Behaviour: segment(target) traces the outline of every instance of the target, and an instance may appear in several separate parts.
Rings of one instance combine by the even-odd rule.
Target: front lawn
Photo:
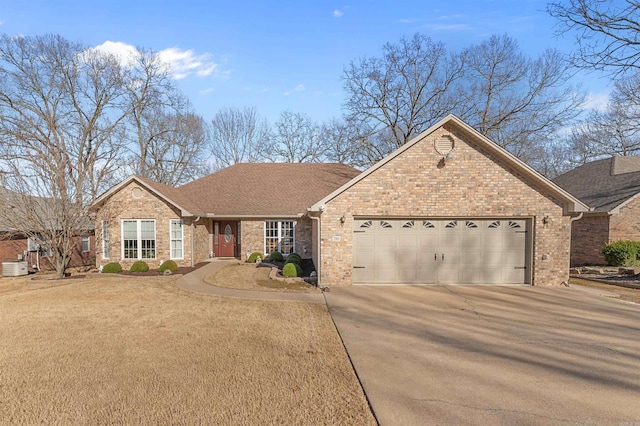
[[[0,418],[9,423],[106,424],[375,424],[325,305],[232,299],[188,293],[173,286],[174,277],[149,277],[133,278],[98,275],[82,279],[45,282],[0,279]]]

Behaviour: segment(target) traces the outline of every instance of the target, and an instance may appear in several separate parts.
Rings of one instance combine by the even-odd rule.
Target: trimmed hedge
[[[149,268],[148,264],[146,262],[142,261],[137,261],[132,264],[132,265],[130,269],[130,272],[139,273],[148,272]]]
[[[284,258],[280,252],[276,251],[273,251],[269,256],[269,260],[277,262],[283,262],[284,260]]]
[[[298,257],[296,257],[291,255],[286,259],[285,264],[292,263],[293,263],[301,267],[302,265],[302,260]]]
[[[623,266],[627,267],[640,265],[638,260],[638,256],[640,253],[640,241],[630,241],[626,240],[624,241],[619,241],[607,244],[603,247],[602,252],[608,264],[612,266]]]
[[[103,266],[102,270],[100,271],[103,273],[119,273],[123,271],[122,266],[117,262],[112,262]]]
[[[178,267],[175,261],[171,260],[167,260],[162,263],[158,269],[159,274],[160,273],[164,273],[167,269],[173,273],[177,272],[178,268]]]
[[[285,264],[282,270],[282,275],[285,277],[297,277],[298,275],[298,266],[294,263],[287,263],[289,264]]]
[[[247,262],[250,263],[256,263],[258,258],[262,259],[260,260],[264,259],[264,257],[262,253],[258,252],[254,252],[248,257]]]

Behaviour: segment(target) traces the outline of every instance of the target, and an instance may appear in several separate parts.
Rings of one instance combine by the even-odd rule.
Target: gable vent
[[[454,141],[452,137],[448,135],[440,137],[436,139],[434,145],[435,149],[440,155],[445,156],[453,150],[454,146]]]

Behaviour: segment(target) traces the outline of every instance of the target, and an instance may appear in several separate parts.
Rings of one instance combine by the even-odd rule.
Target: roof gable
[[[557,199],[563,203],[565,212],[575,212],[588,211],[588,207],[579,200],[543,176],[525,163],[474,129],[466,123],[454,115],[449,115],[444,118],[368,169],[312,206],[309,211],[322,211],[327,203],[350,188],[407,151],[443,126],[453,126],[467,135],[480,147],[503,161],[516,171],[531,184]]]
[[[138,184],[180,210],[183,216],[189,216],[193,215],[195,204],[183,195],[178,189],[149,180],[136,175],[132,175],[96,198],[92,205],[92,209],[96,209],[103,205],[109,198],[124,188],[129,184],[133,182]]]
[[[607,159],[597,160],[580,166],[554,179],[554,182],[593,208],[593,211],[604,213],[614,211],[640,193],[640,157],[612,157]]]

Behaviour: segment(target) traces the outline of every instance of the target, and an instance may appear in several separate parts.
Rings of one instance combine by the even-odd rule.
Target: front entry
[[[237,250],[236,250],[238,230],[238,221],[220,221],[214,223],[214,229],[213,244],[215,257],[236,257]]]

